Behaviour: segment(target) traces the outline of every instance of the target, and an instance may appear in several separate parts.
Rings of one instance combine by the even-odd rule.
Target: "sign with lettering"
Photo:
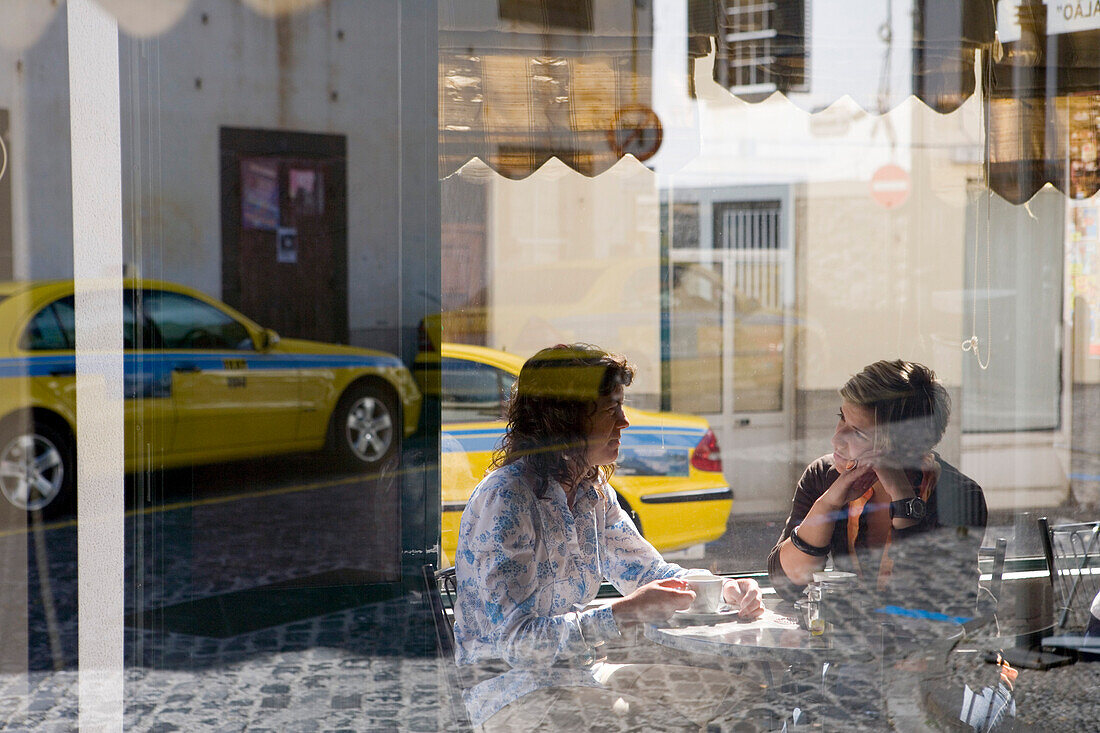
[[[1047,35],[1061,34],[1100,29],[1100,0],[1047,0]]]

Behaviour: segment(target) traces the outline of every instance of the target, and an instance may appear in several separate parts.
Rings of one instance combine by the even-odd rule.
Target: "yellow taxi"
[[[128,471],[251,458],[270,454],[317,450],[327,446],[344,466],[369,470],[381,465],[398,451],[401,439],[416,430],[422,399],[411,373],[396,356],[381,351],[279,337],[226,305],[186,286],[142,279],[123,283],[125,460]],[[0,491],[13,506],[55,514],[74,507],[76,413],[74,283],[70,281],[0,282]]]
[[[627,407],[623,409],[631,425],[623,434],[617,467],[611,482],[621,502],[646,538],[664,552],[714,540],[724,535],[732,504],[732,492],[723,475],[718,443],[705,418],[664,412],[646,412]],[[440,399],[441,417],[442,548],[447,560],[454,557],[461,513],[473,489],[485,473],[506,426],[503,418],[510,392],[524,360],[512,354],[478,346],[442,343],[438,352],[432,350],[418,354],[415,371],[426,396]]]

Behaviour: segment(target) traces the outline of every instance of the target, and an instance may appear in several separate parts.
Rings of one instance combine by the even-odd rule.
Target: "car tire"
[[[331,427],[333,451],[336,459],[343,468],[374,470],[385,465],[390,458],[398,453],[402,434],[399,414],[394,399],[389,391],[377,385],[369,383],[360,383],[349,388],[341,398],[333,415]]]
[[[49,423],[31,418],[16,418],[7,420],[0,430],[0,491],[9,504],[25,511],[40,511],[43,517],[52,518],[72,512],[75,496],[75,452],[73,442],[67,432],[59,430]]]

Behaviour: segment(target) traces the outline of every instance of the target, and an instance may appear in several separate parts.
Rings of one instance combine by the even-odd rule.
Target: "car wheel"
[[[72,505],[75,480],[75,465],[71,440],[50,424],[28,422],[22,423],[16,422],[0,432],[0,490],[10,504],[25,511],[42,511],[45,516],[54,516],[65,513]]]
[[[346,467],[373,469],[383,465],[398,449],[401,435],[398,423],[398,413],[392,397],[381,388],[368,384],[352,386],[342,397],[333,416],[334,447],[337,459]]]

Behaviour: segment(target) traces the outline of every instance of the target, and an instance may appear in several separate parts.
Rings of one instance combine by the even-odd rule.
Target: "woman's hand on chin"
[[[916,469],[924,473],[933,473],[933,486],[937,482],[941,471],[941,467],[933,453],[930,452],[918,458],[902,462],[880,458],[876,458],[869,461],[879,481],[893,500],[912,498],[916,493],[906,473],[906,469]]]
[[[871,461],[863,462],[867,459],[860,459],[852,468],[838,467],[839,477],[821,497],[828,502],[831,509],[838,510],[864,494],[878,479],[875,469]]]
[[[695,599],[695,593],[689,589],[686,582],[676,577],[653,581],[640,587],[628,595],[610,604],[617,624],[628,624],[644,622],[661,621],[669,618],[675,611],[688,608]]]

